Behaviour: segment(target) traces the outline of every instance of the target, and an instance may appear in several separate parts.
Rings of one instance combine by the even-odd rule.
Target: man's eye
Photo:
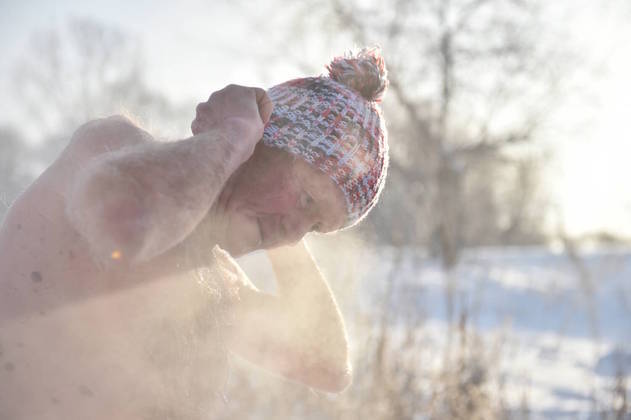
[[[314,201],[313,198],[308,194],[309,193],[303,192],[300,199],[301,203],[300,203],[302,208],[307,208],[312,205]]]

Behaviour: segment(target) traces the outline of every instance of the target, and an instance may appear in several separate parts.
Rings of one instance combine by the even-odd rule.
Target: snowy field
[[[532,419],[586,419],[591,411],[612,400],[617,370],[631,375],[631,249],[607,249],[580,254],[580,264],[576,265],[564,254],[541,248],[484,249],[466,253],[448,283],[438,262],[412,250],[404,250],[397,265],[393,266],[394,252],[389,248],[372,249],[364,248],[355,255],[320,258],[324,270],[337,293],[346,294],[344,308],[351,338],[354,333],[350,313],[374,312],[382,308],[389,281],[394,281],[389,305],[396,305],[397,313],[416,312],[423,320],[423,332],[428,337],[427,346],[438,348],[444,345],[448,314],[446,310],[446,284],[450,285],[453,314],[467,313],[469,322],[487,342],[502,342],[496,364],[503,379],[503,394],[509,406],[517,409],[526,397]],[[240,260],[246,272],[264,288],[271,288],[269,269],[261,253]],[[357,297],[348,300],[348,287],[339,292],[339,282],[352,277],[354,281],[351,293]],[[392,329],[396,331],[404,322],[400,319],[390,319]],[[314,254],[319,257],[322,249],[314,246]]]

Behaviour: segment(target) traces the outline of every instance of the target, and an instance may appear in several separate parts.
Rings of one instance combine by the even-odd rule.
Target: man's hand
[[[223,89],[213,93],[207,101],[198,105],[196,109],[196,117],[190,126],[194,135],[218,128],[225,129],[233,144],[245,161],[253,153],[256,143],[262,138],[264,126],[269,120],[274,105],[263,89],[247,87],[236,85],[229,85]]]

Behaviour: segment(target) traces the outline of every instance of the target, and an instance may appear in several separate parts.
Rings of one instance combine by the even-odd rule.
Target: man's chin
[[[223,239],[218,241],[218,245],[234,257],[240,256],[262,249],[262,242],[260,226],[256,217],[242,212],[235,212],[226,220],[227,225]]]
[[[230,247],[224,248],[222,247],[223,249],[229,253],[232,257],[237,258],[247,254],[248,253],[247,250],[241,249],[235,249]]]
[[[240,243],[233,243],[221,244],[220,242],[219,246],[226,251],[233,257],[239,257],[250,253],[260,249],[250,244]]]

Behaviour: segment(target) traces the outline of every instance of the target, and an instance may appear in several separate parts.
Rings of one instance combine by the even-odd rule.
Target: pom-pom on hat
[[[328,67],[329,75],[296,79],[274,86],[267,91],[274,104],[273,112],[263,134],[263,143],[268,146],[279,148],[303,159],[332,178],[345,195],[348,215],[345,227],[352,226],[364,217],[377,202],[385,181],[388,164],[388,152],[387,135],[379,104],[388,84],[385,63],[378,48],[365,48],[355,53],[349,53],[343,57],[334,58]]]

